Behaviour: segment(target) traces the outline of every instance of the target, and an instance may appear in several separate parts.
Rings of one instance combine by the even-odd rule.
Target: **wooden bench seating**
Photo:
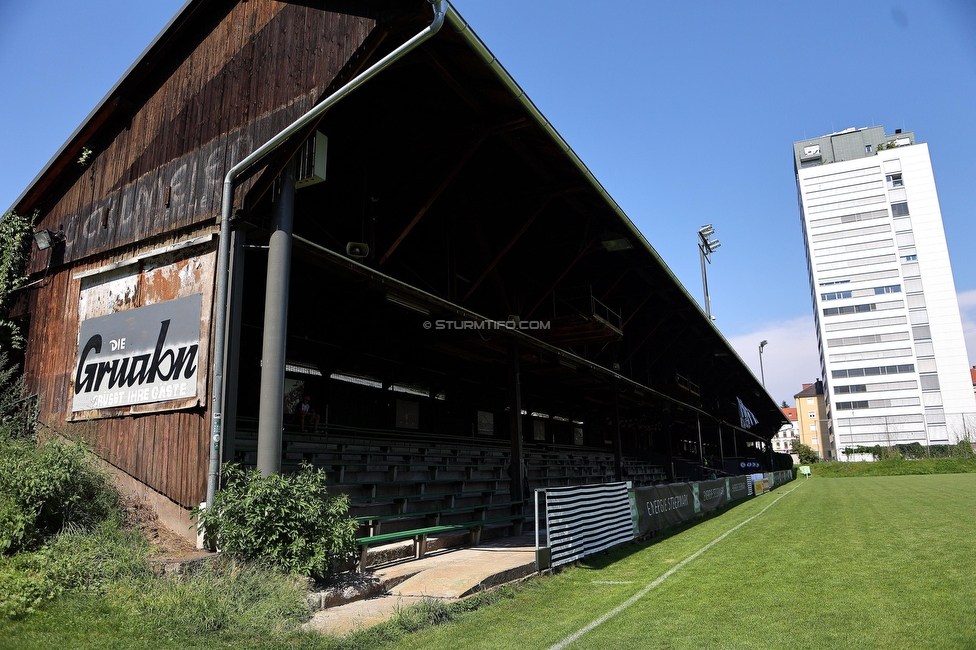
[[[525,515],[519,514],[489,519],[484,519],[450,525],[432,526],[393,533],[382,534],[359,538],[355,541],[360,547],[359,571],[364,571],[367,565],[367,556],[368,550],[371,545],[412,539],[414,543],[414,555],[416,559],[423,558],[426,553],[427,539],[429,535],[469,530],[472,536],[472,545],[477,546],[480,542],[481,533],[486,526],[521,523],[526,519]]]
[[[432,526],[441,525],[441,516],[465,513],[484,513],[491,510],[526,505],[521,501],[510,501],[499,503],[484,503],[459,507],[452,507],[411,512],[404,512],[375,515],[362,515],[354,518],[361,524],[368,527],[370,536],[380,535],[382,525],[387,522],[408,521],[415,519],[424,519],[429,521]]]

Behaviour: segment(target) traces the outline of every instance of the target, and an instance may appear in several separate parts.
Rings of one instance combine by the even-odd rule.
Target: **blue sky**
[[[702,299],[696,232],[703,223],[713,223],[722,245],[709,268],[709,287],[717,326],[758,374],[758,342],[768,340],[763,359],[769,393],[780,402],[820,375],[792,169],[792,142],[848,128],[880,125],[911,130],[930,147],[972,365],[976,363],[976,204],[972,197],[976,168],[971,142],[976,134],[976,4],[968,0],[933,0],[923,3],[865,1],[671,3],[621,0],[615,3],[542,0],[456,0],[455,6],[641,230],[693,296]],[[0,210],[8,207],[183,3],[173,0],[134,3],[115,0],[35,0],[29,3],[0,3],[0,79],[6,95],[0,105]]]

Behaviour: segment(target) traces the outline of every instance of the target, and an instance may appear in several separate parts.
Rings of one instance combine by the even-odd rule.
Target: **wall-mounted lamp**
[[[45,250],[57,244],[64,242],[66,238],[63,229],[59,228],[58,232],[53,232],[47,229],[43,229],[39,230],[34,233],[34,239],[38,250]]]

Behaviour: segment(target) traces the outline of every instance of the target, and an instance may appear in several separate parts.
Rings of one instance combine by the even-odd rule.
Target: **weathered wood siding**
[[[185,507],[197,505],[205,496],[209,432],[209,404],[187,410],[70,422],[73,375],[78,349],[80,281],[74,275],[151,249],[211,231],[220,210],[221,184],[227,169],[306,111],[318,100],[375,27],[371,19],[267,0],[234,3],[213,2],[197,27],[181,28],[169,50],[135,88],[121,84],[119,108],[86,145],[93,151],[85,168],[73,162],[34,204],[41,212],[41,226],[53,229],[63,226],[67,239],[46,282],[30,294],[30,327],[25,370],[30,388],[41,395],[41,418],[51,426],[92,440],[100,456]],[[29,270],[43,273],[49,251],[34,252]],[[212,348],[206,354],[207,385],[212,375]],[[212,317],[210,296],[204,300],[204,312]]]
[[[144,97],[122,97],[120,116],[131,110],[131,122],[113,120],[88,144],[93,152],[85,169],[75,163],[65,177],[76,176],[72,182],[55,187],[40,201],[42,225],[54,229],[63,224],[66,234],[65,259],[66,263],[218,216],[220,208],[221,184],[226,170],[313,106],[374,26],[367,18],[332,13],[295,4],[254,0],[237,4],[192,50],[171,52],[168,59],[179,61],[168,73],[163,65],[145,81]],[[34,255],[30,271],[43,271],[46,255]]]

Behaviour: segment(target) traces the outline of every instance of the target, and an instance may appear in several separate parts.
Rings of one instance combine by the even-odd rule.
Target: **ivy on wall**
[[[22,349],[24,342],[23,334],[17,324],[9,318],[9,313],[13,305],[15,292],[26,284],[27,277],[24,272],[30,251],[36,213],[29,216],[19,215],[13,211],[9,211],[0,218],[0,350]]]

